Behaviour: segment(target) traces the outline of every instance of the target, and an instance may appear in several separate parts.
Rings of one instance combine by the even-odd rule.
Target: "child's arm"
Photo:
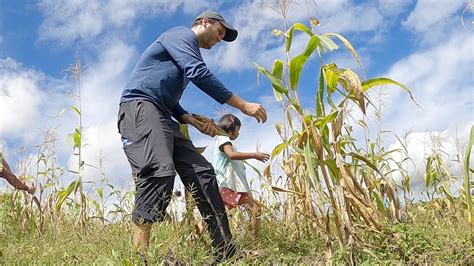
[[[256,159],[263,162],[267,161],[269,158],[269,154],[264,153],[260,152],[249,153],[239,152],[234,150],[232,145],[230,142],[226,142],[220,146],[220,148],[226,155],[229,159],[234,160]]]
[[[0,162],[1,163],[3,163],[3,168],[1,172],[0,171],[0,176],[1,176],[7,180],[7,182],[17,189],[26,191],[31,194],[33,194],[35,190],[35,188],[33,187],[29,187],[15,176],[12,172],[7,162],[3,158],[3,162]]]

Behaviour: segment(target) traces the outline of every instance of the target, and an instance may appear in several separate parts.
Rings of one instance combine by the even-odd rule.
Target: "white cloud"
[[[420,192],[426,193],[425,176],[426,158],[435,154],[440,154],[444,164],[454,177],[450,184],[452,192],[458,192],[462,185],[462,178],[463,158],[465,151],[466,143],[464,142],[467,138],[470,129],[466,130],[463,129],[459,135],[453,135],[453,133],[446,130],[442,131],[420,132],[408,132],[403,139],[407,154],[410,159],[401,165],[410,177],[410,182],[415,198],[420,198]],[[388,150],[398,149],[403,150],[403,147],[398,141],[388,146]],[[407,156],[400,153],[395,153],[391,155],[396,161],[400,162]],[[397,171],[394,177],[396,182],[400,183],[402,177]],[[399,167],[392,163],[391,166],[394,170]]]
[[[26,69],[18,62],[11,58],[7,58],[0,60],[0,96],[2,103],[0,106],[0,138],[5,139],[9,137],[23,133],[38,121],[41,116],[40,109],[46,99],[46,94],[42,90],[39,83],[44,79],[43,74],[31,69]]]
[[[59,1],[43,0],[39,2],[38,6],[44,17],[43,21],[39,28],[40,40],[53,40],[63,44],[68,44],[77,41],[92,41],[104,33],[111,30],[122,31],[126,29],[133,29],[135,20],[154,16],[166,15],[170,15],[174,12],[182,5],[185,13],[194,14],[206,8],[217,8],[218,3],[211,1],[201,1],[198,3],[194,1],[184,0],[169,1],[165,0],[140,0],[136,1],[120,0],[98,1],[100,0],[71,1],[63,0]]]
[[[402,23],[404,27],[416,34],[416,38],[423,44],[433,44],[446,39],[446,35],[450,34],[454,30],[458,31],[463,29],[460,17],[463,8],[467,5],[467,1],[461,0],[444,1],[430,0],[425,0],[423,1],[418,1],[415,7],[408,16]]]
[[[444,42],[424,51],[418,51],[394,64],[386,76],[394,79],[409,86],[424,110],[419,110],[409,99],[408,95],[395,88],[386,88],[390,95],[385,116],[388,120],[386,126],[398,131],[412,127],[417,131],[432,130],[441,130],[449,128],[462,127],[473,122],[473,101],[472,68],[474,61],[472,50],[473,36],[466,32],[453,32]]]
[[[383,14],[389,16],[397,16],[404,12],[408,7],[410,4],[414,2],[414,0],[378,0],[378,5],[379,9],[382,13]]]
[[[232,71],[253,68],[252,61],[268,66],[272,64],[275,58],[285,58],[283,46],[283,38],[272,36],[271,29],[283,29],[283,18],[279,12],[279,1],[262,1],[256,0],[247,2],[234,8],[231,13],[235,15],[227,20],[239,30],[239,36],[235,42],[228,44],[220,44],[209,52],[204,53],[209,63],[219,66],[221,70]],[[291,5],[288,12],[287,23],[288,27],[297,22],[307,23],[309,17],[315,17],[322,23],[317,29],[318,33],[335,32],[343,34],[377,31],[384,20],[375,6],[368,4],[355,4],[346,0],[340,0],[314,4],[308,2],[307,6],[304,0]],[[296,55],[306,46],[307,36],[296,32],[291,54]]]
[[[467,4],[464,0],[441,1],[435,0],[419,0],[414,9],[403,23],[404,26],[417,32],[425,32],[432,29],[436,25],[444,22],[451,17],[463,7]]]

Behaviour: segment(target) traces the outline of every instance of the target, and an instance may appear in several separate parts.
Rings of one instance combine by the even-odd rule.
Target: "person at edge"
[[[145,50],[138,60],[122,93],[118,116],[118,127],[121,137],[125,154],[131,166],[136,188],[135,207],[132,215],[133,229],[131,242],[143,259],[149,247],[150,232],[152,223],[163,221],[166,208],[170,202],[176,172],[178,173],[186,189],[191,192],[201,214],[205,218],[215,251],[216,262],[228,259],[236,253],[236,246],[233,241],[223,201],[220,195],[213,167],[180,132],[178,123],[173,118],[181,123],[191,125],[202,133],[212,137],[216,135],[216,129],[211,119],[205,118],[204,126],[200,126],[190,113],[184,110],[179,101],[188,83],[192,82],[200,89],[221,104],[225,103],[233,107],[263,123],[267,120],[266,110],[261,104],[247,102],[231,91],[210,72],[202,58],[200,48],[209,49],[221,41],[232,42],[237,38],[238,32],[218,13],[207,11],[195,18],[191,28],[185,27],[174,27],[163,33]]]
[[[19,190],[22,190],[27,192],[30,194],[34,194],[35,190],[34,186],[29,187],[23,182],[12,172],[10,167],[6,160],[3,157],[3,155],[1,151],[0,154],[0,177],[1,177],[7,180],[7,182],[15,188]]]

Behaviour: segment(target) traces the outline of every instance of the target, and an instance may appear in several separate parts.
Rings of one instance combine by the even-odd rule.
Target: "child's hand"
[[[256,152],[254,158],[260,161],[265,162],[268,160],[270,156],[268,155],[270,154],[260,152]]]
[[[37,188],[33,186],[29,186],[27,190],[28,193],[32,195],[35,193],[36,189]]]

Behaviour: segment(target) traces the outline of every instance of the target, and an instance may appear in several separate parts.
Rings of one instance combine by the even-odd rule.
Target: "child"
[[[254,235],[258,234],[261,208],[252,196],[250,187],[246,177],[245,167],[242,160],[251,159],[256,159],[265,163],[269,158],[269,154],[258,152],[248,153],[238,152],[235,147],[232,141],[238,137],[241,124],[240,120],[235,116],[231,114],[227,114],[220,119],[218,126],[226,132],[230,136],[217,136],[214,154],[214,166],[221,196],[226,206],[230,209],[243,204],[248,204],[250,208],[252,227]]]
[[[34,194],[35,190],[35,188],[33,187],[29,187],[15,176],[12,172],[7,162],[3,157],[1,151],[0,154],[0,177],[2,177],[6,179],[9,184],[10,184],[17,189],[26,191],[31,194]]]

